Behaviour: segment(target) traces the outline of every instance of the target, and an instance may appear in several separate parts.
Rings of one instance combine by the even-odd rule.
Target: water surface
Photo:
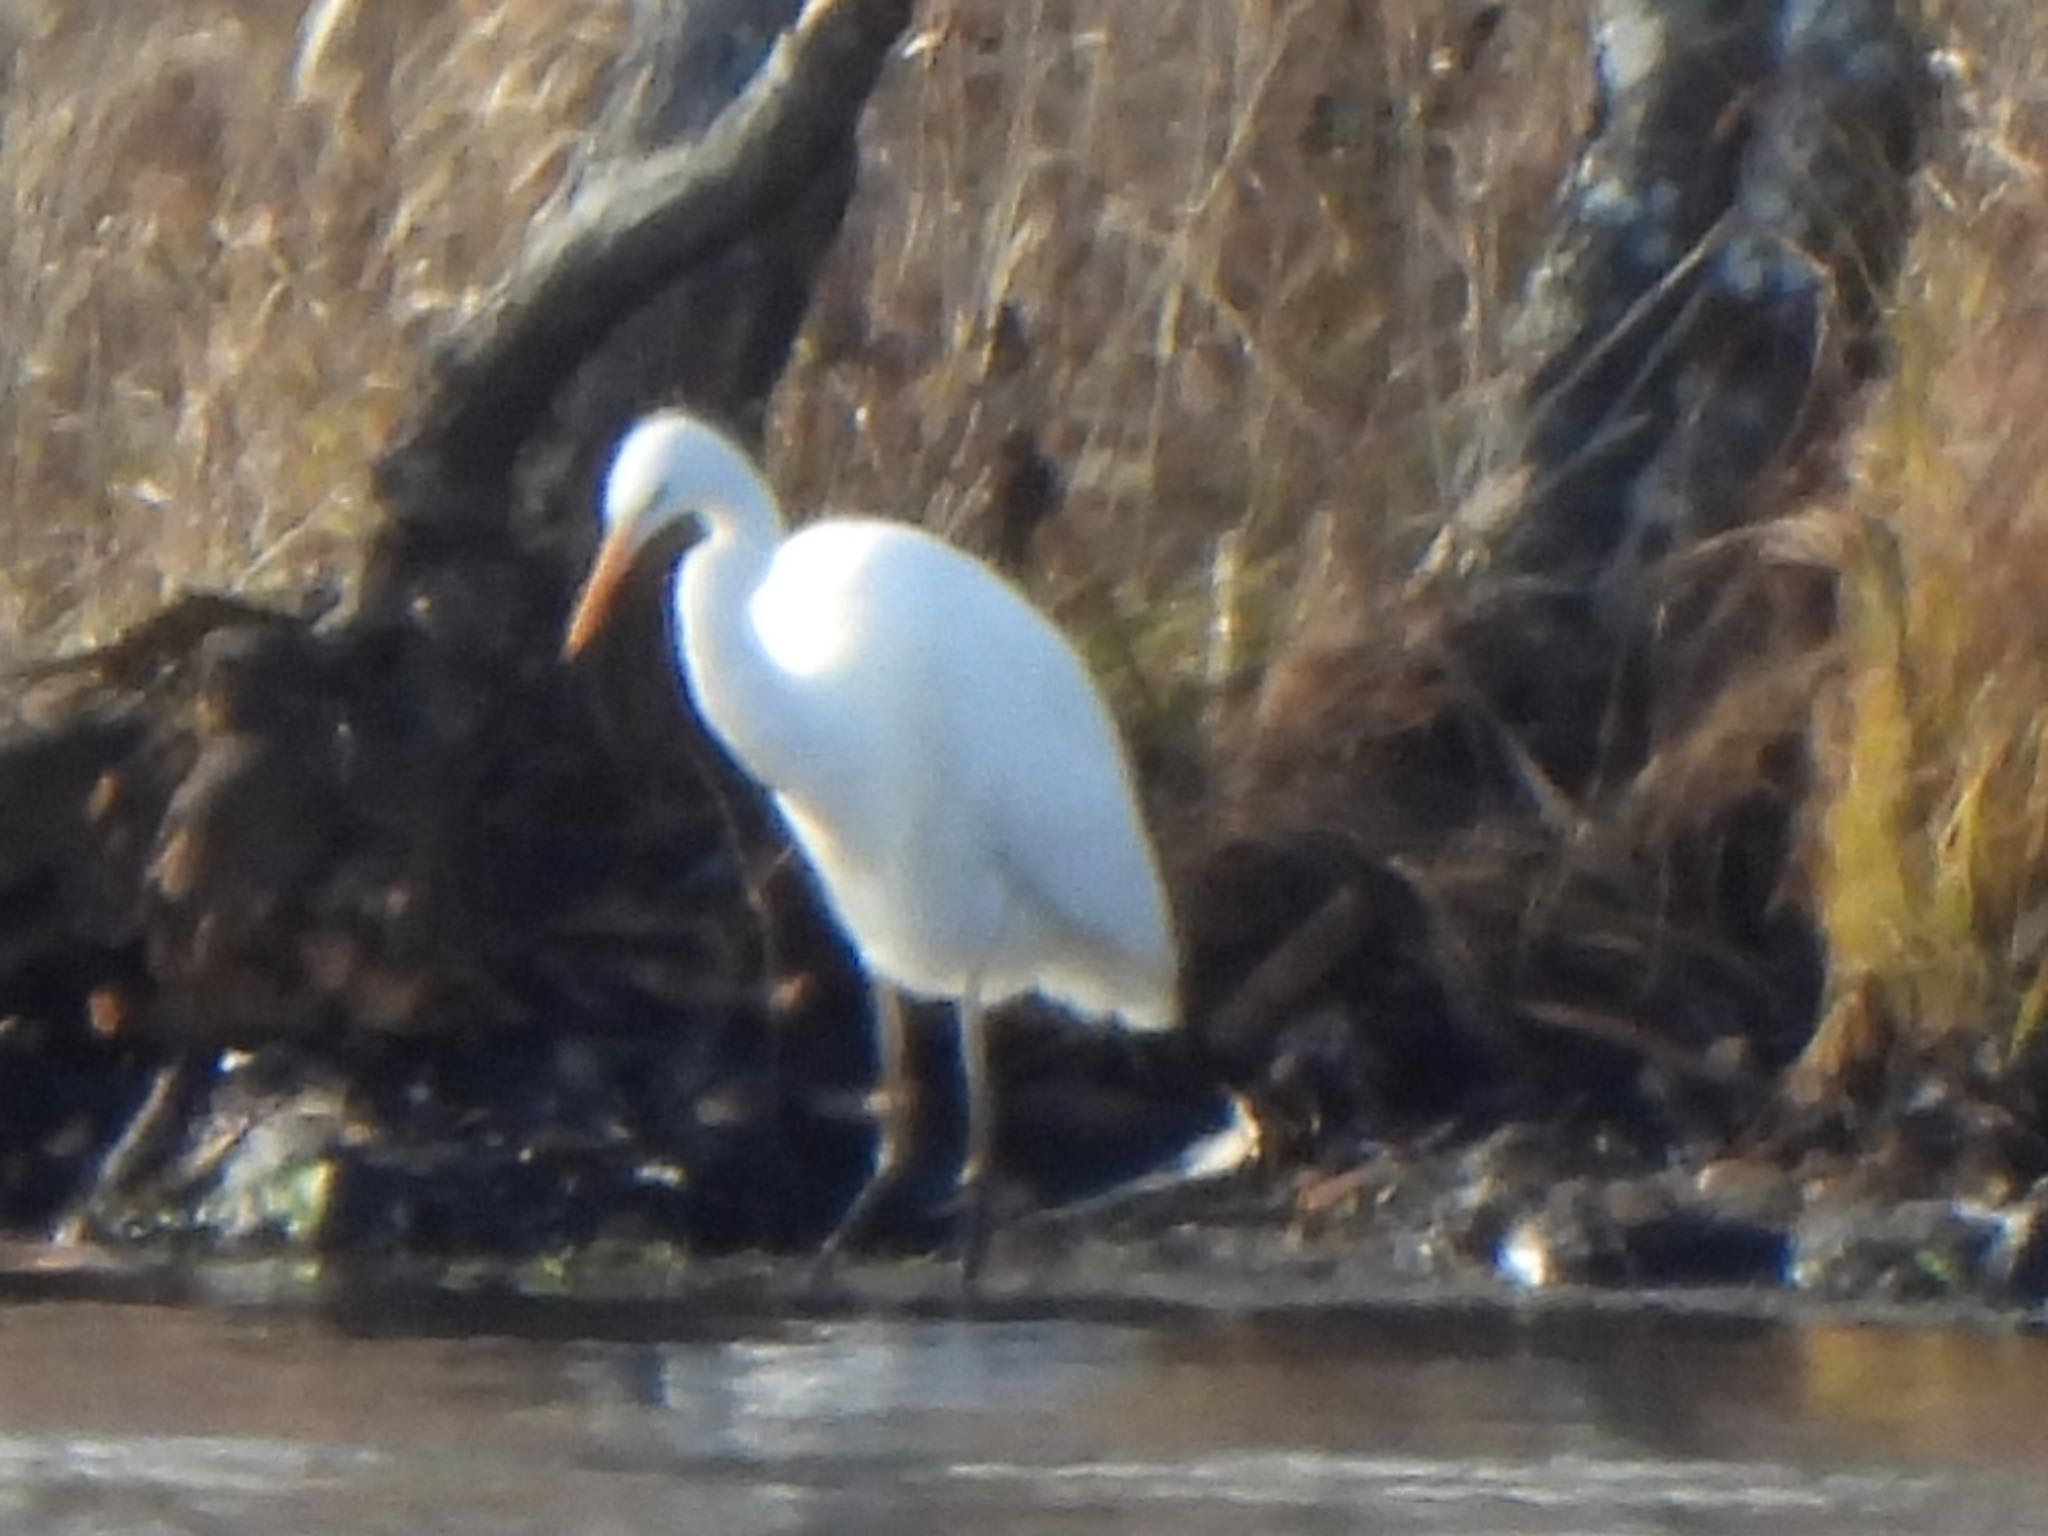
[[[1417,1312],[1266,1323],[846,1322],[719,1328],[679,1315],[631,1337],[580,1337],[572,1310],[541,1331],[478,1306],[463,1336],[409,1336],[301,1315],[60,1302],[0,1306],[0,1530],[71,1536],[331,1536],[865,1533],[1282,1533],[1393,1532],[1559,1536],[2048,1533],[2048,1343],[2027,1336],[1609,1315],[1526,1317]]]

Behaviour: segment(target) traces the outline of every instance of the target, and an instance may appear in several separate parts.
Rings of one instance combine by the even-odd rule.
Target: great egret
[[[1034,988],[1082,1013],[1158,1029],[1176,1021],[1177,955],[1160,878],[1116,729],[1076,650],[1011,584],[966,554],[911,526],[871,518],[829,517],[787,535],[774,495],[742,450],[704,422],[674,411],[645,418],[624,437],[605,483],[602,542],[569,625],[564,652],[576,654],[598,628],[623,577],[664,528],[694,517],[705,536],[683,557],[674,589],[681,666],[703,719],[744,769],[768,788],[870,974],[882,1036],[883,1093],[875,1171],[824,1246],[825,1262],[857,1235],[904,1164],[908,1135],[907,1030],[900,990],[957,1003],[968,1092],[968,1150],[960,1177],[966,1215],[965,1268],[971,1280],[982,1256],[995,1125],[983,1010]]]

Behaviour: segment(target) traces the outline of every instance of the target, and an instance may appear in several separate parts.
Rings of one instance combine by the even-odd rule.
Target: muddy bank
[[[1500,1168],[1554,1180],[1556,1158],[1532,1158],[1527,1134],[1451,1157],[1357,1170],[1345,1184],[1360,1203],[1303,1217],[1301,1204],[1249,1179],[1022,1216],[1003,1229],[979,1286],[964,1293],[957,1264],[942,1249],[855,1255],[823,1279],[806,1255],[688,1252],[670,1240],[605,1240],[524,1256],[473,1250],[461,1255],[239,1243],[201,1258],[160,1244],[21,1241],[0,1245],[0,1297],[18,1301],[99,1301],[319,1313],[366,1333],[551,1335],[653,1337],[794,1319],[885,1316],[1114,1321],[1385,1320],[1409,1330],[1509,1331],[1541,1319],[1687,1317],[1745,1326],[1854,1323],[2001,1331],[2036,1326],[2048,1280],[2039,1195],[1997,1206],[1797,1185],[1775,1170],[1714,1168],[1687,1176],[1581,1174],[1552,1183],[1515,1218]]]
[[[1264,1142],[1261,1171],[1180,1213],[1093,1206],[1014,1229],[1013,1248],[1107,1242],[1111,1274],[1237,1284],[1726,1285],[2031,1304],[2042,1284],[2034,1190],[2048,1152],[2026,1096],[1963,1050],[1922,1050],[1834,995],[1795,852],[1811,786],[1810,713],[1836,619],[1839,549],[1799,515],[1839,470],[1843,425],[1886,360],[1883,308],[1908,230],[1929,105],[1920,41],[1883,0],[1675,7],[1611,0],[1599,10],[1596,113],[1529,286],[1512,373],[1466,500],[1400,586],[1291,635],[1203,742],[1143,741],[1185,944],[1186,1029],[1164,1038],[1109,1034],[1027,1007],[997,1021],[1002,1163],[1020,1209],[1100,1195],[1249,1111]],[[588,667],[560,663],[563,609],[594,543],[593,483],[610,443],[644,409],[683,400],[755,439],[861,172],[856,126],[910,19],[904,3],[811,4],[743,94],[715,114],[649,88],[631,146],[533,230],[524,257],[436,353],[436,377],[377,462],[383,511],[354,600],[331,614],[188,600],[105,648],[18,671],[0,771],[0,1222],[18,1233],[172,1253],[277,1249],[378,1262],[809,1249],[865,1175],[873,1052],[864,986],[765,807],[680,707],[652,582]],[[938,1012],[919,1021],[924,1158],[877,1234],[886,1248],[943,1246],[961,1130],[950,1026]],[[1016,559],[1057,507],[1061,471],[1028,413],[1007,424],[992,516]],[[682,23],[649,37],[651,79],[731,93],[735,69],[692,66],[705,40]],[[1029,350],[1000,326],[984,359],[991,401]],[[1475,8],[1463,39],[1480,56],[1500,17]]]

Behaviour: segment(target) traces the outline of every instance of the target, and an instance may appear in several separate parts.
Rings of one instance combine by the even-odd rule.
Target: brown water
[[[0,1306],[0,1531],[58,1536],[419,1536],[423,1533],[560,1536],[948,1533],[1432,1533],[1575,1536],[2048,1532],[2048,1341],[1992,1334],[1588,1316],[1523,1319],[1427,1312],[1280,1323],[854,1322],[718,1330],[679,1315],[625,1337],[579,1337],[574,1311],[520,1337],[480,1306],[465,1336],[413,1337],[273,1313],[72,1303]]]

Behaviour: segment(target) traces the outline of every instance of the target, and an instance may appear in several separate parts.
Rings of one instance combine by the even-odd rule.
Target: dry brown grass
[[[19,43],[0,117],[0,180],[11,211],[0,259],[0,329],[10,348],[0,391],[0,635],[31,651],[101,639],[181,586],[218,586],[280,594],[348,579],[368,516],[367,463],[414,381],[426,330],[494,276],[517,246],[526,218],[557,183],[614,37],[620,3],[563,9],[535,0],[435,5],[373,0],[295,6],[254,0],[17,0]]]
[[[1514,6],[1496,35],[1472,31],[1481,6],[1318,0],[1157,0],[1145,5],[945,0],[925,6],[906,61],[872,115],[864,192],[784,395],[779,470],[799,502],[905,510],[984,546],[994,446],[1012,428],[1032,429],[1067,475],[1065,509],[1034,550],[1040,591],[1144,699],[1185,698],[1256,658],[1273,626],[1299,622],[1316,602],[1351,602],[1406,566],[1465,489],[1475,424],[1496,405],[1507,317],[1583,115],[1588,62],[1581,0]]]
[[[1068,513],[1038,548],[1054,603],[1120,655],[1142,651],[1148,694],[1166,694],[1211,627],[1214,554],[1223,540],[1254,630],[1302,591],[1365,583],[1418,548],[1461,487],[1464,444],[1499,364],[1504,318],[1574,130],[1586,74],[1580,0],[1516,8],[1498,37],[1467,54],[1469,7],[1166,0],[1144,6],[934,0],[873,115],[862,201],[783,399],[779,475],[794,499],[918,515],[970,539],[994,440],[1028,425],[1071,473]],[[0,397],[9,468],[0,494],[0,634],[37,649],[104,635],[181,584],[287,590],[345,578],[368,509],[364,463],[402,405],[430,327],[501,271],[529,214],[556,184],[616,36],[625,0],[586,9],[573,29],[537,0],[314,3],[342,19],[308,68],[299,8],[236,0],[179,0],[154,7],[21,1],[28,27],[0,131],[0,174],[17,214],[0,266],[0,320],[21,350]],[[1007,307],[1025,342],[990,369],[989,337]]]

